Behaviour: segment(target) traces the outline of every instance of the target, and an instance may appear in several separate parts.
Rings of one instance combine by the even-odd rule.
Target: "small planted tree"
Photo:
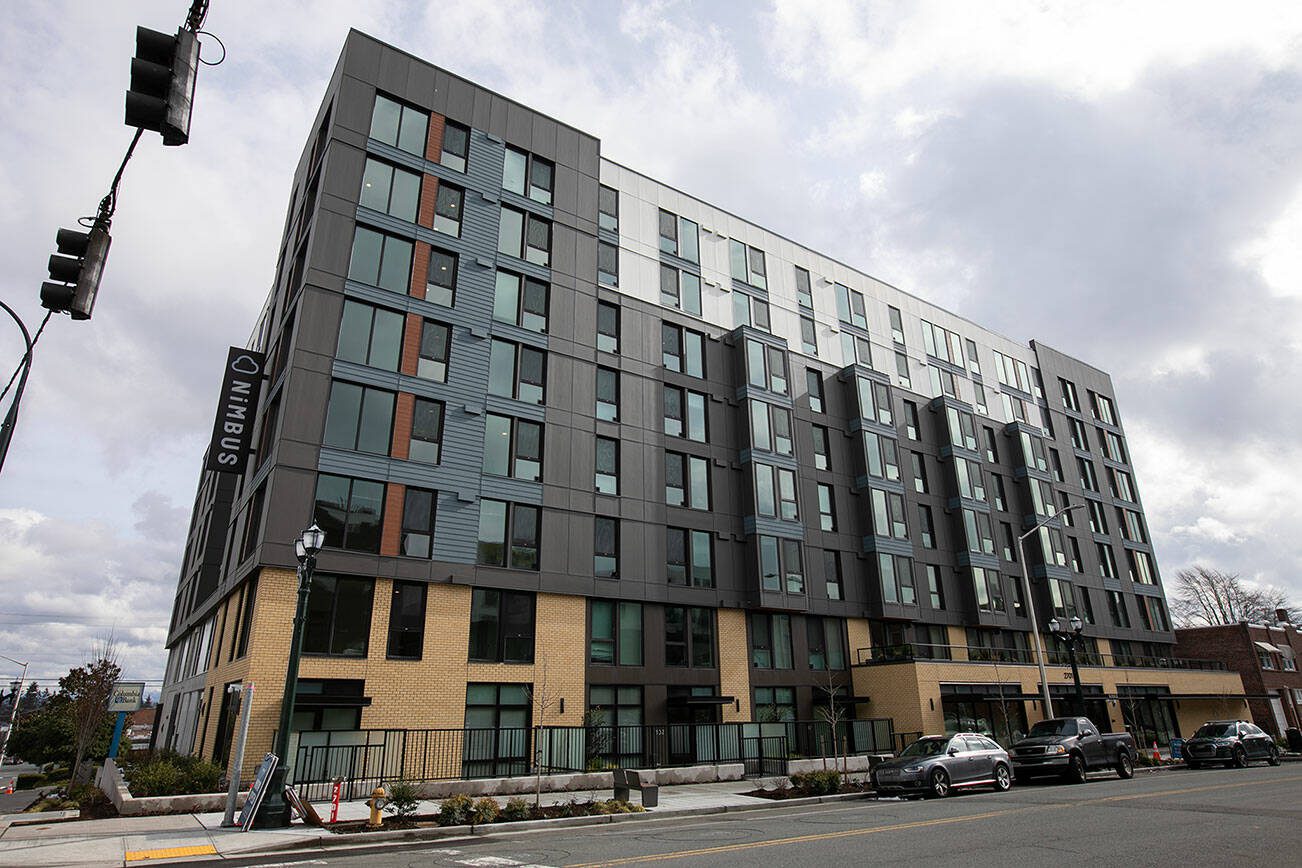
[[[841,747],[841,731],[843,723],[849,718],[849,705],[840,700],[845,681],[839,672],[829,669],[824,672],[817,685],[817,689],[824,695],[826,701],[818,706],[816,713],[819,719],[827,724],[830,730],[834,759],[834,767],[839,771],[843,769]]]
[[[534,721],[533,732],[533,760],[535,776],[535,810],[540,809],[542,768],[543,764],[542,721],[547,714],[558,702],[555,686],[550,683],[547,659],[540,657],[535,668],[535,680],[527,689]]]

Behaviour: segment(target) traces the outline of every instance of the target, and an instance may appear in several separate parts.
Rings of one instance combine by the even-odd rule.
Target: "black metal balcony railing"
[[[896,740],[891,718],[842,720],[836,739],[825,721],[795,721],[533,728],[310,731],[299,733],[291,773],[294,784],[309,798],[327,798],[332,781],[342,780],[345,799],[368,794],[374,786],[398,780],[427,782],[530,775],[539,769],[544,774],[597,772],[620,768],[665,768],[743,762],[747,775],[784,775],[790,759],[831,757],[893,752]]]
[[[1036,661],[1033,649],[915,643],[857,648],[856,657],[857,665],[877,665],[919,661],[950,660],[977,662],[990,662],[1033,665]],[[1227,665],[1220,661],[1170,657],[1160,657],[1129,654],[1110,654],[1077,652],[1077,662],[1080,666],[1209,671],[1227,671]],[[1065,666],[1070,664],[1068,653],[1060,648],[1046,647],[1045,662],[1050,665]]]

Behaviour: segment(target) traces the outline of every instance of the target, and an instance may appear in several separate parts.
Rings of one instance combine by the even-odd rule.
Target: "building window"
[[[977,377],[981,376],[981,370],[975,343],[970,339],[965,339],[965,345],[967,352],[968,360],[967,358],[969,372]]]
[[[518,663],[534,663],[535,597],[533,593],[513,592],[484,588],[474,588],[472,592],[469,643],[469,660],[475,662]]]
[[[385,487],[383,483],[324,474],[318,476],[315,504],[316,521],[326,533],[326,541],[328,546],[356,551],[379,553]]]
[[[445,324],[431,320],[423,320],[417,364],[417,376],[436,382],[446,382],[450,347],[450,328]]]
[[[924,567],[927,580],[929,606],[935,610],[944,610],[944,591],[939,566],[927,563]]]
[[[794,270],[798,303],[801,308],[807,310],[814,310],[812,295],[810,271],[795,265]]]
[[[701,316],[701,292],[700,277],[687,271],[681,271],[671,266],[662,264],[660,272],[661,303],[667,306],[676,308],[697,316]]]
[[[798,511],[795,488],[795,474],[791,469],[777,468],[764,463],[754,463],[756,508],[758,515],[765,517],[774,517],[789,521],[798,521]]]
[[[816,671],[831,670],[842,670],[847,668],[847,646],[845,621],[840,618],[805,616],[809,658],[809,668]]]
[[[665,666],[677,667],[711,668],[715,666],[715,636],[714,611],[708,608],[673,606],[666,606],[664,610],[665,624]]]
[[[883,602],[907,605],[916,605],[916,598],[911,558],[883,553],[878,553],[877,561]]]
[[[531,767],[532,761],[529,755],[528,733],[531,715],[531,685],[514,683],[467,683],[466,695],[465,729],[472,731],[474,738],[467,739],[462,762],[461,774],[463,779],[522,775]]]
[[[906,354],[901,352],[894,353],[897,371],[897,381],[899,385],[905,388],[911,388],[911,378],[908,358]]]
[[[714,587],[711,533],[707,531],[669,527],[667,531],[667,579],[670,584],[685,585],[697,587]]]
[[[554,167],[551,162],[535,155],[507,146],[505,153],[502,187],[506,189],[544,204],[549,205],[552,201]]]
[[[917,406],[913,401],[903,401],[906,430],[906,435],[908,438],[916,441],[920,439],[919,432],[919,420]]]
[[[438,184],[435,207],[434,230],[455,237],[460,237],[461,229],[464,198],[464,190],[444,182]]]
[[[437,492],[431,490],[409,487],[405,490],[403,515],[401,524],[400,545],[400,553],[405,556],[423,558],[431,558],[435,523]]]
[[[918,504],[920,542],[924,548],[931,549],[936,548],[936,544],[933,513],[931,507],[925,504]]]
[[[811,412],[826,413],[822,375],[814,369],[806,369],[806,385]]]
[[[599,221],[599,228],[608,232],[619,233],[619,195],[617,190],[600,184],[598,201]]]
[[[818,349],[817,344],[815,323],[812,318],[802,316],[800,319],[800,329],[803,352],[812,355],[817,355]]]
[[[888,308],[892,338],[895,343],[901,345],[905,344],[904,330],[901,312],[898,308],[892,306]]]
[[[786,409],[753,399],[750,403],[751,437],[751,445],[753,449],[769,451],[788,456],[794,454],[794,446],[792,438],[790,413]]]
[[[617,519],[598,515],[595,519],[594,540],[594,576],[600,578],[619,578],[619,528]]]
[[[664,389],[664,433],[668,436],[681,437],[700,442],[705,442],[707,438],[706,411],[707,401],[706,395],[677,387],[666,385]]]
[[[421,179],[420,174],[404,170],[376,159],[368,157],[366,161],[359,200],[360,205],[385,213],[407,222],[415,222],[419,203]]]
[[[387,657],[394,659],[420,660],[422,656],[426,605],[426,583],[393,581],[392,586],[387,653]]]
[[[491,344],[488,392],[493,394],[511,398],[534,404],[544,404],[545,397],[546,355],[543,351],[526,346],[494,339]]]
[[[469,143],[469,129],[459,124],[449,121],[445,121],[441,145],[440,163],[446,167],[458,172],[465,173],[467,166]]]
[[[388,455],[390,450],[395,400],[394,393],[340,381],[332,381],[322,445],[348,450]]]
[[[660,250],[688,261],[695,263],[699,263],[699,242],[698,227],[696,223],[661,209],[659,213],[659,242]]]
[[[756,340],[748,339],[746,343],[746,360],[748,381],[749,385],[783,395],[788,394],[786,355],[780,348],[767,346]]]
[[[1156,584],[1155,572],[1151,557],[1147,552],[1130,549],[1126,549],[1129,569],[1129,576],[1132,581],[1141,584],[1152,585]]]
[[[1107,598],[1109,614],[1113,627],[1130,628],[1131,624],[1124,598],[1119,591],[1105,591]]]
[[[827,598],[833,600],[840,600],[845,599],[844,594],[843,579],[839,555],[835,550],[823,550],[823,559],[825,583]]]
[[[797,710],[794,687],[756,687],[754,691],[755,719],[767,722],[775,722],[794,721],[797,716]]]
[[[1117,510],[1123,537],[1134,542],[1147,543],[1148,539],[1142,516],[1138,512],[1118,507]]]
[[[1057,449],[1049,448],[1048,452],[1051,470],[1054,480],[1059,483],[1064,482],[1065,478],[1064,471],[1060,455]]]
[[[606,421],[616,421],[619,417],[619,373],[611,368],[597,367],[595,385],[596,405],[595,410],[596,418]]]
[[[303,653],[347,657],[366,657],[369,639],[374,581],[367,579],[317,574],[313,576],[307,607],[303,638]]]
[[[829,433],[826,427],[818,425],[812,425],[812,431],[814,462],[816,469],[826,471],[830,470],[830,446]]]
[[[882,436],[873,431],[864,431],[862,436],[865,452],[865,465],[869,476],[896,481],[900,479],[897,444],[894,439]]]
[[[904,513],[904,501],[902,495],[874,488],[870,490],[875,535],[880,537],[904,540],[908,538],[906,521]]]
[[[1076,616],[1075,599],[1071,583],[1062,580],[1049,578],[1048,582],[1053,613],[1055,617],[1065,620]]]
[[[1075,384],[1063,378],[1059,378],[1063,407],[1076,412],[1080,412],[1080,407]]]
[[[995,554],[995,549],[991,521],[988,514],[970,509],[964,508],[962,514],[968,551],[974,553]]]
[[[979,462],[967,459],[955,457],[953,461],[958,484],[960,497],[981,502],[986,502],[986,493],[981,466]]]
[[[369,134],[371,138],[422,158],[425,156],[428,116],[422,111],[402,104],[377,92]]]
[[[426,278],[426,301],[446,307],[454,307],[455,287],[458,259],[456,255],[436,248],[431,248]]]
[[[864,419],[877,422],[883,425],[893,425],[892,405],[890,391],[888,385],[870,380],[866,377],[858,376],[856,380],[857,392],[859,403],[860,417]]]
[[[603,241],[598,241],[598,279],[599,283],[610,286],[618,286],[619,280],[619,253],[616,245]]]
[[[835,288],[838,317],[839,321],[867,330],[866,308],[863,294],[838,283]]]
[[[405,295],[409,290],[413,245],[411,241],[382,233],[359,225],[355,228],[355,232],[348,274],[348,279]]]
[[[396,371],[399,363],[405,319],[402,314],[348,299],[344,304],[336,355],[338,359],[385,370]]]
[[[692,377],[705,378],[704,345],[704,336],[697,332],[667,323],[662,323],[662,365],[668,370],[686,373]]]
[[[691,509],[706,510],[710,509],[710,479],[708,459],[674,452],[666,452],[666,503],[671,506],[684,506]]]
[[[1117,425],[1115,410],[1111,399],[1103,395],[1090,391],[1089,394],[1091,401],[1094,417],[1098,420],[1111,425]]]
[[[820,525],[821,530],[831,532],[836,530],[836,519],[832,486],[818,482],[817,490]]]
[[[764,252],[753,247],[749,247],[734,239],[729,241],[730,249],[730,269],[732,278],[749,284],[760,289],[767,289],[765,256]]]
[[[785,614],[773,614],[753,612],[749,616],[751,664],[754,668],[767,669],[793,669],[790,616]]]
[[[409,450],[409,460],[432,464],[438,464],[440,460],[444,405],[440,402],[415,398]]]
[[[548,328],[548,286],[543,281],[499,270],[496,275],[493,315],[495,320],[513,324],[537,333],[546,333]]]
[[[1017,555],[1017,542],[1012,525],[1007,522],[1000,522],[1001,533],[1003,541],[1002,556],[1005,561],[1015,562],[1018,560]]]
[[[1003,475],[991,473],[991,485],[992,501],[995,508],[1000,511],[1008,511]],[[1070,524],[1070,513],[1064,515],[1065,523]]]
[[[532,570],[536,571],[539,567],[539,511],[537,507],[510,503],[485,498],[480,500],[480,516],[477,555],[477,564]]]
[[[550,258],[552,227],[549,221],[531,214],[527,214],[507,206],[502,206],[499,227],[499,252],[546,267],[550,265]]]
[[[543,425],[537,422],[489,413],[486,417],[483,456],[483,472],[490,475],[505,476],[531,481],[541,481]]]
[[[592,600],[590,606],[590,643],[589,662],[594,664],[642,666],[644,661],[643,648],[643,625],[642,604],[634,602],[620,602],[605,600]]]
[[[925,458],[923,454],[918,452],[911,452],[912,469],[915,491],[924,494],[929,493],[929,483],[926,471]]]
[[[1113,498],[1134,504],[1137,500],[1130,474],[1125,471],[1107,467],[1107,473]]]
[[[787,594],[804,595],[804,574],[800,540],[760,535],[758,539],[760,569],[763,589],[767,591],[780,592],[784,587]]]
[[[594,486],[597,493],[612,495],[619,495],[619,446],[617,440],[604,437],[597,437],[595,441],[595,473]]]
[[[1086,498],[1085,501],[1088,507],[1090,528],[1093,533],[1100,534],[1108,534],[1108,527],[1105,509],[1102,503],[1091,499]]]
[[[996,571],[973,566],[971,569],[977,606],[980,611],[995,612],[1005,612],[1005,606],[1000,577]]]
[[[617,305],[605,302],[599,302],[597,309],[597,350],[604,352],[618,354],[620,350],[620,310]]]

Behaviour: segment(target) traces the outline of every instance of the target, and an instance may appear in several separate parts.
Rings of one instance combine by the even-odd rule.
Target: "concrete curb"
[[[276,852],[360,848],[422,840],[459,839],[474,838],[495,834],[540,831],[631,821],[649,821],[687,816],[699,816],[814,805],[874,798],[876,794],[870,792],[840,794],[780,800],[769,800],[765,803],[654,810],[643,813],[600,815],[488,824],[484,826],[465,826],[433,827],[341,835],[325,832],[322,836],[272,844],[240,851],[229,856],[259,855]]]

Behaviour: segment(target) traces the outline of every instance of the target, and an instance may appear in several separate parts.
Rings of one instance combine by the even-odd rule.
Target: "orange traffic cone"
[[[1155,739],[1152,745],[1152,758],[1155,764],[1160,763],[1161,759]]]

